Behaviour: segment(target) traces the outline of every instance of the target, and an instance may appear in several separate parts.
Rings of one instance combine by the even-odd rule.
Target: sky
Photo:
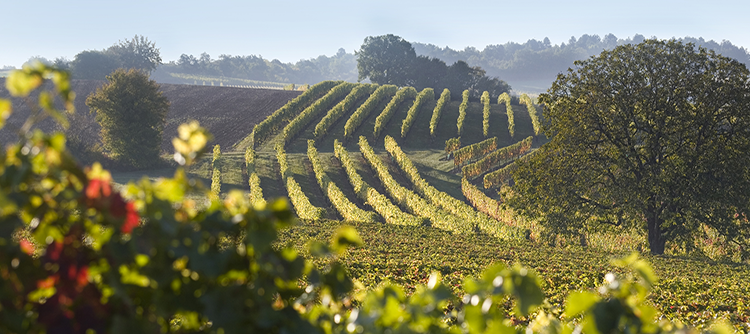
[[[145,36],[159,48],[164,62],[177,60],[181,54],[199,55],[205,51],[215,59],[220,55],[259,55],[266,59],[293,62],[323,55],[332,56],[342,47],[349,53],[359,49],[365,37],[394,33],[409,41],[459,49],[471,46],[480,50],[489,45],[511,42],[523,43],[530,39],[542,40],[547,36],[554,45],[569,41],[571,36],[613,34],[619,38],[631,37],[636,34],[657,38],[696,37],[718,41],[726,40],[750,50],[750,1],[635,0],[629,1],[578,0],[568,1],[477,1],[473,0],[453,1],[438,0],[426,1],[387,0],[373,1],[342,0],[302,1],[273,0],[255,1],[133,0],[127,1],[89,0],[25,1],[1,0],[0,5],[0,66],[20,66],[31,57],[40,56],[50,59],[64,57],[71,60],[80,52],[86,50],[102,50],[118,42],[139,35]]]

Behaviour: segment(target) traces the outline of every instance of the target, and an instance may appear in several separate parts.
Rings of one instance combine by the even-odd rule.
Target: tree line
[[[390,34],[366,38],[360,50],[356,52],[357,57],[358,81],[368,79],[374,83],[381,84],[392,84],[400,86],[412,86],[419,90],[429,87],[439,91],[447,88],[452,94],[452,99],[460,99],[463,91],[469,89],[471,99],[478,100],[483,91],[488,91],[491,96],[495,98],[501,94],[510,90],[510,86],[505,82],[495,77],[488,77],[482,67],[471,67],[466,62],[459,60],[448,66],[445,61],[434,57],[418,56],[413,46],[409,42],[398,36]]]

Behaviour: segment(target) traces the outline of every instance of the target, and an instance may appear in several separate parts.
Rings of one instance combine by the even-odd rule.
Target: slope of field
[[[173,152],[171,138],[177,135],[177,127],[182,123],[192,120],[197,120],[213,134],[214,140],[209,145],[218,144],[226,150],[245,137],[254,126],[276,110],[301,93],[296,91],[208,86],[161,84],[161,90],[171,104],[161,146],[165,152]],[[105,82],[103,81],[85,80],[72,80],[71,87],[77,96],[75,100],[76,114],[69,116],[71,125],[67,132],[69,137],[74,137],[85,143],[93,145],[100,142],[99,132],[100,128],[85,103],[87,97]],[[8,125],[0,131],[0,142],[7,143],[16,139],[13,129],[19,127],[26,119],[31,110],[20,99],[13,98],[14,113],[8,120]],[[50,119],[38,123],[38,128],[47,131],[61,130],[57,124]],[[9,94],[5,87],[5,78],[0,78],[0,98],[9,98]]]

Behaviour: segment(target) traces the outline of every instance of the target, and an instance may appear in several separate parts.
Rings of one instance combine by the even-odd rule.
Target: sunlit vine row
[[[405,118],[402,122],[401,133],[401,138],[406,138],[419,112],[425,104],[430,101],[434,100],[434,90],[431,88],[425,88],[418,94],[413,104],[410,109],[409,109]]]
[[[325,136],[332,125],[336,122],[349,110],[354,107],[357,101],[371,94],[377,85],[361,84],[353,89],[342,101],[328,111],[328,112],[316,126],[314,132],[316,139],[320,139]]]
[[[221,152],[220,147],[218,144],[213,147],[212,168],[212,175],[211,190],[212,194],[218,196],[221,191],[221,173],[220,169],[221,161]]]
[[[475,162],[462,167],[462,173],[464,178],[471,179],[509,162],[517,158],[530,151],[533,137],[530,136],[525,139],[512,145],[501,148],[488,154],[483,158]]]
[[[497,149],[498,140],[496,136],[483,141],[457,149],[453,150],[454,165],[458,166],[462,165],[467,162],[478,158],[483,156]]]
[[[248,176],[250,190],[249,195],[251,203],[258,206],[264,206],[266,203],[265,199],[264,199],[259,177],[256,171],[255,166],[256,155],[254,149],[251,147],[246,147],[245,158],[246,169]]]
[[[291,202],[298,216],[303,219],[322,219],[325,215],[325,209],[317,207],[311,204],[308,197],[302,190],[300,186],[290,174],[286,154],[282,143],[277,143],[275,147],[277,152],[277,159],[279,163],[281,176],[287,190]]]
[[[460,148],[461,144],[461,138],[459,137],[455,137],[453,138],[449,138],[445,143],[445,151],[446,153],[450,153]]]
[[[502,223],[489,217],[485,214],[477,211],[473,208],[462,201],[455,198],[435,188],[422,178],[419,172],[408,157],[401,149],[392,137],[386,135],[385,142],[385,148],[397,162],[399,166],[405,173],[414,186],[417,192],[422,195],[435,205],[447,211],[464,220],[465,227],[473,229],[474,223],[478,226],[480,230],[502,237],[514,237],[516,236],[508,234],[508,229],[503,228]]]
[[[446,104],[450,102],[450,92],[446,87],[441,94],[437,102],[432,115],[430,122],[430,134],[433,138],[436,136],[437,126],[444,108]]]
[[[486,174],[483,179],[483,184],[485,189],[489,189],[493,188],[498,187],[504,184],[508,184],[512,178],[513,171],[517,169],[519,161],[527,160],[533,156],[533,154],[537,151],[533,151],[529,153],[519,157],[514,161],[506,166],[497,170]]]
[[[514,115],[513,110],[511,104],[511,97],[506,93],[502,93],[498,98],[498,104],[505,103],[506,107],[506,112],[508,119],[508,129],[511,137],[514,137],[515,133],[515,128]]]
[[[531,119],[534,132],[535,135],[539,135],[541,130],[541,124],[535,107],[533,102],[530,97],[526,94],[522,94],[520,97],[520,102],[526,105],[529,115]]]
[[[364,136],[360,136],[359,145],[363,155],[377,175],[386,190],[393,199],[403,207],[407,208],[412,214],[430,219],[432,226],[443,229],[459,232],[469,232],[468,226],[457,217],[436,207],[412,191],[401,186],[391,175],[387,167],[380,159],[369,144]]]
[[[254,148],[259,146],[273,134],[281,129],[282,123],[294,118],[302,108],[316,100],[317,98],[337,85],[342,81],[324,81],[310,87],[303,93],[290,101],[255,126],[250,136],[250,146]]]
[[[315,146],[315,141],[311,139],[308,142],[308,157],[311,162],[317,181],[322,191],[327,197],[333,206],[341,215],[345,220],[363,222],[374,222],[378,221],[377,215],[373,212],[360,209],[357,205],[351,202],[341,190],[330,178],[327,174],[320,160],[319,154]]]
[[[483,135],[485,138],[489,136],[490,103],[490,96],[488,91],[484,91],[481,97],[481,102],[483,105]]]
[[[386,127],[390,120],[397,110],[400,104],[406,99],[415,97],[417,94],[416,90],[412,87],[405,87],[398,91],[381,113],[377,116],[374,127],[373,134],[375,138],[378,138],[382,130]]]
[[[287,124],[281,132],[280,139],[284,146],[288,145],[313,119],[317,117],[330,108],[332,103],[348,94],[357,84],[345,82],[334,87],[326,94],[304,110]]]
[[[466,116],[466,111],[468,107],[469,97],[469,90],[465,90],[462,94],[462,101],[459,107],[459,115],[457,121],[457,136],[461,136],[463,132],[465,118]]]
[[[425,218],[416,216],[403,212],[399,207],[395,205],[384,195],[379,192],[364,181],[357,171],[347,151],[339,141],[335,139],[334,146],[334,151],[336,156],[340,161],[345,170],[357,196],[385,219],[386,223],[400,225],[409,225],[414,226],[425,225],[430,221]]]
[[[350,117],[347,121],[344,127],[344,138],[349,139],[367,118],[370,114],[380,103],[384,99],[394,94],[398,91],[398,87],[394,85],[384,85],[379,87],[375,91]]]

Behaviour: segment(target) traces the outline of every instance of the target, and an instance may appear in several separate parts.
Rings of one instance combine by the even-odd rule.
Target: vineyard
[[[397,87],[327,81],[312,86],[303,92],[270,91],[224,87],[162,87],[173,102],[165,137],[170,138],[170,127],[188,119],[199,119],[215,136],[205,157],[186,172],[208,184],[213,196],[226,197],[231,190],[244,190],[253,206],[263,206],[278,197],[288,198],[301,222],[297,227],[281,232],[281,243],[292,245],[307,257],[305,245],[312,240],[325,241],[341,223],[355,226],[365,241],[364,247],[350,251],[343,260],[348,271],[369,290],[387,280],[400,285],[409,293],[428,280],[430,272],[438,271],[449,288],[460,295],[465,277],[475,276],[493,262],[523,263],[539,272],[550,309],[557,317],[569,290],[592,288],[602,284],[611,257],[646,249],[644,237],[633,231],[609,229],[587,231],[585,249],[577,239],[541,239],[543,226],[518,216],[503,206],[499,193],[506,191],[518,163],[533,155],[546,138],[541,137],[541,107],[525,94],[516,101],[505,94],[495,103],[486,97],[470,102],[466,93],[460,101],[450,100],[450,92]],[[650,257],[661,280],[649,298],[666,320],[678,321],[702,328],[715,318],[727,319],[736,329],[749,330],[750,309],[746,303],[736,303],[750,295],[747,289],[750,273],[744,265],[713,263],[708,267],[703,259],[668,257]],[[81,118],[72,130],[84,129],[88,115],[80,110]],[[73,82],[76,87],[97,87],[95,82]],[[721,255],[721,250],[706,248],[706,255]],[[213,94],[208,103],[197,101],[202,95]],[[206,115],[209,102],[220,106]],[[95,131],[87,127],[82,133]]]
[[[239,152],[221,152],[220,174],[226,189],[242,189],[249,192],[253,202],[262,202],[278,197],[288,197],[298,216],[305,219],[301,226],[286,233],[283,239],[296,244],[301,252],[310,237],[320,240],[342,222],[356,226],[368,240],[364,250],[353,252],[347,259],[347,268],[370,289],[387,279],[409,288],[426,281],[429,270],[438,270],[457,292],[464,275],[476,274],[493,261],[540,263],[536,268],[548,280],[544,290],[552,304],[564,300],[566,291],[600,285],[608,258],[630,251],[647,249],[645,239],[633,231],[592,231],[586,235],[587,249],[578,249],[579,240],[557,239],[552,244],[566,247],[563,253],[547,258],[540,235],[543,227],[509,212],[499,200],[505,185],[511,184],[516,161],[528,159],[546,139],[541,136],[541,109],[529,96],[521,95],[520,104],[511,104],[511,97],[503,94],[496,103],[485,96],[478,102],[450,100],[447,90],[438,96],[430,89],[419,92],[411,88],[335,82],[323,82],[313,86],[259,124],[231,148]],[[702,283],[688,275],[688,279],[668,279],[656,289],[665,294],[653,300],[668,318],[702,326],[710,317],[723,316],[736,324],[749,318],[750,311],[745,305],[730,311],[727,297],[715,298],[721,289],[729,289],[731,296],[747,294],[745,290],[727,287],[714,281]],[[661,277],[690,271],[670,261],[654,258]],[[216,165],[206,162],[192,170],[193,174],[210,181]],[[707,291],[696,299],[685,293],[669,292],[673,285],[693,291],[703,288]],[[735,272],[729,268],[719,267],[718,272]],[[495,254],[491,247],[506,249]]]

